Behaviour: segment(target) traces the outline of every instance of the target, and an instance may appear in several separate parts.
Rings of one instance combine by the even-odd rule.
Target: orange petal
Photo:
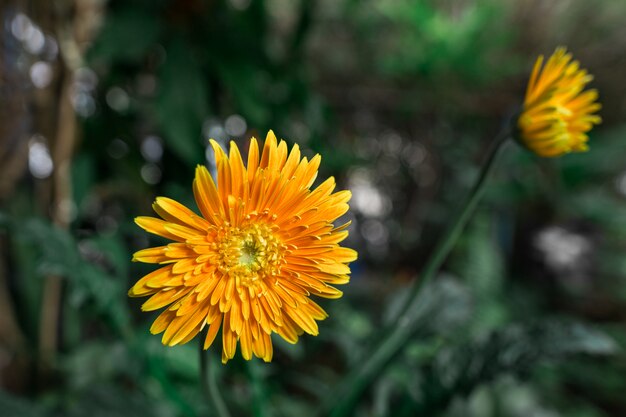
[[[174,200],[164,197],[157,197],[153,205],[153,209],[164,219],[170,222],[194,228],[200,231],[205,231],[211,226],[208,222],[183,205]]]

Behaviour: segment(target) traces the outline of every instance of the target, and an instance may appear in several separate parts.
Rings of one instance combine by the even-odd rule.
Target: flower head
[[[357,258],[356,251],[338,246],[347,236],[347,223],[336,228],[332,223],[348,210],[349,191],[333,192],[336,183],[332,177],[311,190],[321,159],[318,154],[310,160],[301,157],[299,148],[296,144],[289,153],[285,141],[278,142],[270,130],[261,154],[256,139],[251,140],[246,168],[236,143],[232,142],[228,156],[215,141],[211,141],[217,164],[217,187],[205,166],[198,166],[193,184],[193,191],[201,216],[175,201],[164,197],[158,197],[152,207],[161,218],[138,217],[135,222],[146,231],[175,241],[166,245],[142,250],[134,254],[133,260],[164,265],[140,280],[128,291],[131,297],[152,296],[142,305],[142,310],[151,311],[166,307],[149,330],[154,334],[163,333],[162,343],[171,346],[188,342],[209,325],[203,348],[210,347],[221,327],[223,363],[233,358],[239,341],[242,355],[247,361],[254,355],[267,361],[271,361],[273,349],[270,334],[276,333],[293,344],[303,332],[313,335],[319,334],[316,320],[323,320],[328,314],[309,297],[339,298],[343,294],[331,285],[348,283],[350,270],[347,264]]]
[[[571,152],[583,152],[587,150],[588,131],[596,124],[601,123],[601,118],[595,114],[602,106],[597,102],[598,94],[596,90],[583,90],[593,77],[580,67],[578,61],[572,60],[572,56],[563,48],[558,48],[543,66],[543,55],[537,59],[529,81],[522,111],[517,121],[519,139],[523,144],[537,155],[545,157],[555,157]]]

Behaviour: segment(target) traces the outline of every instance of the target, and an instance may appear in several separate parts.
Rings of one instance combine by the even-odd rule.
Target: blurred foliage
[[[494,78],[512,74],[517,71],[518,61],[509,59],[499,65],[497,71],[484,70],[497,61],[502,49],[508,47],[517,33],[513,29],[507,30],[505,26],[506,22],[497,18],[506,13],[507,3],[494,1],[469,2],[462,7],[449,2],[447,7],[436,1],[415,2],[409,1],[384,1],[371,4],[377,13],[365,20],[362,29],[364,34],[376,27],[384,38],[376,40],[386,47],[373,49],[378,55],[371,57],[374,63],[379,63],[380,69],[389,76],[412,77],[418,74],[425,81],[447,79],[456,80],[466,87],[468,82],[483,84],[488,81],[494,82]],[[384,27],[388,30],[380,30],[380,26]]]
[[[381,417],[406,415],[491,417],[546,416],[602,417],[626,415],[626,357],[620,348],[626,341],[626,210],[624,67],[626,3],[609,1],[420,1],[154,0],[112,1],[68,0],[56,2],[12,1],[2,5],[0,94],[5,112],[0,119],[0,416],[197,416],[211,413],[198,391],[198,367],[195,343],[168,349],[147,331],[155,315],[140,313],[140,302],[126,298],[125,290],[151,267],[129,263],[132,252],[161,242],[137,229],[132,218],[149,214],[153,197],[164,194],[194,208],[190,187],[195,164],[215,165],[207,148],[209,138],[246,144],[250,136],[263,137],[268,129],[302,147],[305,155],[323,154],[320,178],[335,175],[341,187],[353,190],[349,245],[361,253],[342,301],[324,305],[331,317],[320,325],[319,337],[305,337],[295,346],[274,338],[275,358],[271,364],[235,360],[218,370],[222,391],[233,415],[274,416],[312,415],[320,404],[340,392],[335,383],[352,367],[359,366],[402,301],[448,219],[473,182],[489,141],[518,107],[534,58],[564,43],[593,75],[602,99],[604,124],[592,132],[589,153],[542,161],[513,145],[505,153],[479,210],[449,258],[440,277],[424,291],[415,312],[414,335],[348,415]],[[60,314],[52,333],[58,337],[51,361],[42,354],[42,324],[48,282],[62,278]],[[78,119],[75,148],[68,167],[59,160],[62,128],[73,125],[60,109],[67,98]],[[41,169],[53,162],[52,173]]]

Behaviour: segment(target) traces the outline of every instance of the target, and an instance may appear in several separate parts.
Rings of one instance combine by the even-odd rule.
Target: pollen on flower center
[[[250,267],[256,263],[257,256],[259,253],[259,248],[252,239],[249,239],[244,242],[240,250],[239,263]]]
[[[250,287],[259,281],[279,274],[281,266],[284,262],[284,251],[285,247],[267,224],[259,224],[255,223],[242,227],[224,226],[217,237],[216,248],[219,254],[218,269],[222,273],[235,279],[238,286]]]

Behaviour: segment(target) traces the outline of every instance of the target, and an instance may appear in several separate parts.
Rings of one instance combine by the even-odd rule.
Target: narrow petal
[[[221,224],[220,215],[223,215],[223,209],[214,181],[205,166],[198,166],[196,169],[196,174],[193,183],[193,190],[196,203],[204,217],[206,219],[213,225],[217,225]]]
[[[154,210],[164,219],[170,222],[193,228],[200,231],[205,231],[210,227],[210,223],[203,219],[181,204],[171,199],[163,197],[157,197],[153,205]]]

